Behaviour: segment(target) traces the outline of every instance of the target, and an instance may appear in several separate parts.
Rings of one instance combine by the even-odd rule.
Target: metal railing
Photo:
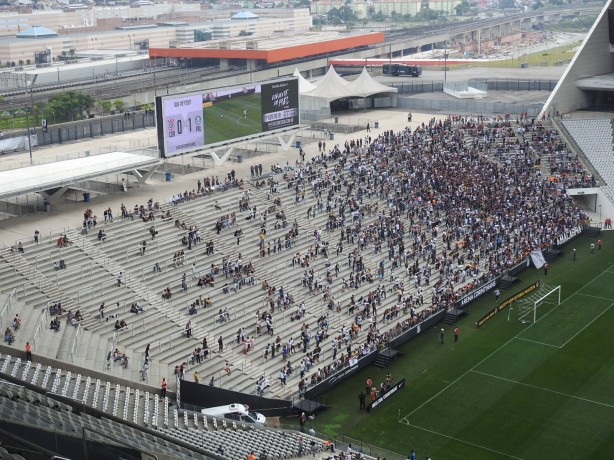
[[[4,325],[2,319],[4,317],[5,313],[10,312],[12,308],[12,303],[14,299],[16,296],[16,292],[17,288],[14,288],[11,293],[7,298],[4,305],[0,311],[0,327],[4,327]]]
[[[78,324],[74,339],[71,348],[71,360],[74,364],[74,357],[76,353],[77,349],[83,329],[81,324]]]
[[[73,272],[80,272],[78,279],[82,279],[84,276],[84,267],[85,269],[89,268],[89,275],[91,276],[93,273],[92,262],[90,262],[88,268],[87,264],[75,267],[60,270],[60,269],[56,270],[55,275],[55,283],[59,288],[61,278],[59,273],[66,274]],[[67,282],[71,283],[76,279],[73,277],[63,277]]]
[[[329,440],[333,443],[335,451],[347,452],[350,445],[353,452],[359,452],[368,457],[368,459],[383,458],[394,460],[406,460],[406,456],[399,454],[352,437],[342,434],[330,436],[325,433],[316,431],[312,433],[307,433],[305,427],[301,427],[297,425],[289,424],[281,424],[280,429],[296,431],[311,435],[323,440]],[[310,453],[310,447],[308,443],[304,445],[305,450],[303,455]]]

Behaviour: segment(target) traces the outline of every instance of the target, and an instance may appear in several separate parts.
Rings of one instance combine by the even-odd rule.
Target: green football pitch
[[[253,93],[251,94],[238,96],[215,103],[211,106],[203,109],[204,117],[204,133],[205,143],[209,144],[226,141],[234,138],[256,134],[260,133],[262,128],[261,97],[260,93]],[[247,113],[244,117],[244,109]]]
[[[601,233],[605,248],[591,253],[589,247],[597,238],[580,238],[567,245],[558,259],[552,263],[547,276],[541,270],[527,269],[519,275],[521,281],[500,295],[500,302],[536,280],[541,280],[551,286],[561,285],[561,304],[544,303],[537,309],[537,321],[524,323],[518,320],[519,303],[501,312],[478,329],[474,322],[495,305],[494,296],[487,295],[469,306],[469,314],[456,324],[460,329],[459,342],[453,342],[452,326],[443,325],[446,331],[444,345],[438,342],[437,328],[425,332],[401,348],[402,355],[385,370],[370,366],[324,395],[323,401],[332,407],[318,414],[314,423],[316,430],[354,445],[364,444],[365,451],[391,460],[405,458],[412,448],[420,458],[445,459],[553,459],[557,458],[614,459],[614,350],[611,332],[614,321],[614,285],[613,232]],[[406,387],[370,413],[359,411],[358,396],[369,376],[379,385],[389,371],[395,379],[406,378]],[[579,253],[574,262],[569,253],[574,246]],[[372,450],[365,443],[377,445],[382,450]]]

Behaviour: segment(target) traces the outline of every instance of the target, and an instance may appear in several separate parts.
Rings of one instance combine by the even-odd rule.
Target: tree
[[[385,16],[381,10],[380,10],[372,16],[372,19],[376,21],[381,22],[385,21]]]
[[[439,19],[442,15],[442,12],[425,7],[425,8],[420,9],[422,10],[416,14],[416,19],[421,20],[430,21]]]
[[[334,24],[346,23],[351,22],[356,22],[357,18],[352,9],[350,5],[343,5],[338,8],[334,7],[329,10],[327,16],[329,21]]]
[[[113,100],[113,105],[118,112],[123,112],[125,108],[125,103],[123,100],[119,99],[114,101]]]
[[[470,6],[468,0],[461,0],[463,1],[459,4],[455,6],[455,12],[457,16],[462,16],[468,14],[470,10]]]
[[[101,105],[103,114],[108,113],[111,111],[112,106],[112,102],[107,100],[103,101],[102,100]]]
[[[328,23],[328,20],[326,16],[322,15],[315,15],[313,18],[313,23],[314,27],[320,27]]]
[[[84,93],[73,91],[68,91],[63,93],[57,94],[50,97],[48,102],[46,111],[54,113],[56,121],[68,121],[73,120],[76,118],[81,118],[84,114],[88,114],[95,105],[95,99],[91,96]]]
[[[516,4],[515,0],[500,0],[499,3],[499,8],[502,9],[511,9],[516,8]]]
[[[34,125],[38,125],[39,119],[43,118],[44,117],[43,110],[43,104],[39,103],[35,103],[34,107],[32,112],[33,122]]]

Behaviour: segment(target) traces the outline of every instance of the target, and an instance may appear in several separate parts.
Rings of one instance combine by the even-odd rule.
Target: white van
[[[248,423],[257,423],[262,425],[266,425],[266,418],[263,414],[253,411],[249,411],[249,407],[247,405],[234,403],[233,404],[208,408],[202,409],[201,412],[202,414],[210,417],[223,418],[235,420]]]

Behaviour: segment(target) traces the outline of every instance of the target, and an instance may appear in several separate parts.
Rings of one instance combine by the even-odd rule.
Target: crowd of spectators
[[[568,151],[555,132],[527,120],[514,129],[510,121],[498,120],[490,123],[477,119],[453,120],[449,118],[398,132],[387,131],[378,137],[358,139],[306,163],[297,163],[288,187],[294,187],[296,201],[300,202],[304,188],[311,190],[318,202],[306,212],[309,219],[317,213],[327,213],[326,228],[315,230],[313,246],[292,258],[292,265],[307,268],[302,279],[307,294],[318,295],[336,280],[327,252],[337,238],[337,255],[347,252],[350,276],[342,281],[341,290],[358,290],[364,283],[374,285],[374,290],[356,300],[353,294],[344,309],[331,300],[328,308],[347,313],[354,318],[351,326],[335,334],[332,342],[333,362],[313,372],[309,380],[300,379],[299,392],[320,381],[441,309],[451,309],[461,295],[499,275],[535,250],[552,245],[558,236],[571,228],[585,224],[587,217],[564,192],[567,186],[590,186],[595,180]],[[387,291],[397,293],[397,303],[377,316],[376,309]],[[375,269],[365,266],[363,258],[388,250],[388,258]],[[310,327],[300,330],[302,342],[310,343]],[[540,166],[542,158],[548,158],[551,169],[544,174]],[[381,334],[377,321],[395,325]],[[373,207],[374,198],[385,204],[381,210]],[[363,225],[364,218],[375,214],[377,219]],[[349,344],[345,351],[337,359],[336,350]],[[365,322],[367,333],[357,340]],[[322,166],[336,160],[332,168]],[[357,330],[354,338],[348,331]]]
[[[302,272],[301,283],[290,292],[282,286],[275,287],[262,279],[264,311],[258,312],[255,324],[241,324],[239,344],[245,354],[253,352],[259,334],[269,334],[271,341],[260,341],[265,360],[277,358],[283,362],[278,378],[283,384],[289,376],[298,375],[300,392],[334,374],[440,310],[452,308],[462,294],[504,272],[535,249],[551,245],[560,234],[583,223],[586,217],[564,192],[567,186],[586,186],[596,183],[550,128],[525,118],[514,124],[508,119],[489,121],[480,117],[453,117],[394,132],[389,130],[374,138],[369,134],[322,152],[309,161],[298,160],[293,168],[283,168],[281,179],[260,177],[261,168],[252,168],[252,178],[261,180],[271,206],[257,210],[253,195],[232,170],[222,181],[216,176],[199,180],[195,189],[172,196],[174,205],[233,188],[240,189],[235,210],[223,210],[216,200],[213,212],[219,213],[213,231],[227,239],[231,228],[238,246],[244,238],[240,220],[259,220],[259,230],[251,242],[258,246],[260,258],[278,257]],[[226,255],[207,270],[191,274],[200,288],[214,288],[219,278],[223,277],[221,293],[239,292],[242,286],[256,284],[255,267],[238,253],[234,256]],[[301,230],[298,221],[289,222],[282,203],[290,192],[296,207],[313,197],[305,211],[308,220],[321,216],[312,234],[304,235],[313,242],[299,252],[293,250]],[[153,223],[161,207],[151,199],[145,206],[135,206],[132,213],[122,204],[121,219],[139,218]],[[290,308],[296,331],[283,338],[275,334],[275,316]],[[175,226],[185,232],[184,244],[189,248],[201,241],[201,230],[176,218]],[[308,319],[309,308],[302,299],[317,295],[329,311],[314,322]],[[214,302],[198,300],[187,305],[190,316]],[[83,216],[86,231],[97,226],[96,217],[89,209]],[[342,315],[344,326],[329,331],[329,315]],[[173,256],[172,267],[182,266],[187,261],[183,249]],[[204,255],[213,256],[218,242],[207,241]],[[219,313],[219,322],[228,321],[231,312],[227,308]],[[325,365],[318,365],[324,351],[333,358]],[[196,350],[192,362],[203,358],[205,347]],[[272,230],[285,229],[283,238],[269,236]],[[110,208],[105,211],[105,223],[114,222]],[[302,352],[299,365],[291,362],[292,355]],[[171,286],[164,290],[164,300],[171,300]],[[58,245],[71,244],[66,237],[59,238]],[[165,210],[164,219],[174,219],[172,213]],[[139,253],[146,254],[145,241]],[[385,300],[392,294],[395,303]],[[152,239],[158,233],[153,225]],[[154,272],[162,270],[156,262]],[[377,256],[377,264],[368,262]]]

